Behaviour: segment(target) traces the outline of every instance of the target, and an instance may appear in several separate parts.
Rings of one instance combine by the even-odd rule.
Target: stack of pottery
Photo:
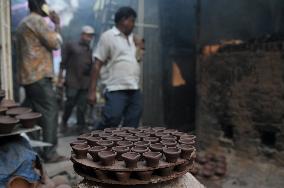
[[[124,185],[139,184],[144,184],[152,182],[163,181],[176,178],[184,174],[189,171],[193,164],[195,157],[196,150],[194,146],[196,136],[171,129],[167,129],[163,127],[144,127],[136,129],[129,127],[123,127],[121,128],[109,128],[102,130],[98,130],[81,135],[74,141],[70,143],[73,151],[71,159],[74,164],[75,170],[80,174],[86,174],[94,180],[103,183],[108,183]]]
[[[42,117],[40,113],[33,112],[30,108],[21,107],[13,100],[8,99],[4,99],[5,97],[5,92],[4,90],[0,90],[0,134],[8,134],[14,131],[16,127],[28,128],[32,128],[36,123],[39,118]]]

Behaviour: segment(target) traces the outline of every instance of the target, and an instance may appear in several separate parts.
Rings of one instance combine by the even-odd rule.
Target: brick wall
[[[256,52],[250,51],[242,51],[240,52],[229,52],[219,53],[206,57],[201,57],[198,63],[198,90],[197,129],[200,140],[203,146],[210,146],[222,144],[244,152],[251,156],[262,154],[266,154],[273,157],[284,159],[284,54],[279,51],[260,51]]]

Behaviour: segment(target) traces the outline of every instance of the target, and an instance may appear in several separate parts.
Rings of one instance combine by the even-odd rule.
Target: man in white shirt
[[[93,67],[91,79],[91,84],[88,97],[91,104],[96,104],[96,84],[100,73],[100,78],[105,86],[105,95],[106,103],[103,112],[103,119],[101,124],[98,129],[102,129],[108,127],[117,127],[120,123],[124,126],[138,127],[142,111],[142,97],[139,88],[140,70],[140,66],[136,58],[136,47],[134,41],[132,32],[135,25],[136,13],[131,7],[122,7],[115,13],[115,26],[111,29],[103,33],[98,43],[97,48],[94,53],[95,63]]]

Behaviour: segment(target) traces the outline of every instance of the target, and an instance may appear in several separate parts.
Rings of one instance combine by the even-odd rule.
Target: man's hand
[[[96,103],[96,91],[90,91],[88,95],[88,103],[92,105],[95,105]]]
[[[49,15],[50,18],[52,22],[56,25],[60,25],[60,18],[58,14],[54,11],[51,11]]]

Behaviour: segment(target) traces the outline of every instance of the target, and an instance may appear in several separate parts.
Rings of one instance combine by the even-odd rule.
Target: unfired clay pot
[[[184,159],[190,159],[191,155],[195,148],[194,146],[182,144],[178,147],[181,149],[181,158]]]
[[[133,146],[133,142],[129,141],[118,141],[117,144],[119,146],[132,147]]]
[[[121,146],[118,146],[114,147],[111,149],[117,153],[116,159],[119,161],[122,161],[123,159],[121,156],[122,154],[130,151],[130,148],[129,147]]]
[[[98,162],[100,159],[98,155],[99,152],[102,151],[106,151],[107,149],[107,147],[103,146],[95,146],[91,148],[88,150],[88,151],[91,156],[92,156],[93,160],[93,161]]]
[[[15,127],[16,127],[17,123],[19,123],[19,120],[16,119],[8,116],[1,116],[0,119],[0,134],[7,134],[12,132]]]
[[[166,158],[166,161],[170,163],[175,163],[179,157],[181,153],[181,150],[178,148],[174,147],[170,147],[168,148],[164,148],[163,151]]]
[[[98,157],[99,157],[101,161],[104,166],[110,166],[114,164],[116,155],[117,155],[117,153],[113,151],[102,151],[98,152]]]
[[[103,140],[102,138],[98,137],[97,137],[91,136],[93,137],[89,137],[86,139],[89,145],[92,146],[97,146],[98,145],[97,142]]]
[[[177,145],[177,141],[173,140],[162,140],[161,143],[162,144],[168,147],[175,147]]]
[[[124,138],[126,139],[124,140],[135,142],[140,141],[140,138],[136,136],[129,136]]]
[[[14,117],[18,115],[24,114],[32,112],[32,109],[31,108],[21,107],[15,107],[17,108],[12,108],[6,111],[6,115],[8,115]]]
[[[150,144],[150,149],[153,151],[159,152],[163,152],[163,148],[166,147],[166,146],[160,143],[156,143],[154,144]]]
[[[159,138],[155,137],[147,137],[143,138],[144,141],[148,141],[152,144],[159,142]]]
[[[70,143],[70,145],[71,147],[75,145],[87,145],[88,144],[87,141],[83,140],[77,140]]]
[[[146,161],[147,166],[155,168],[158,167],[160,159],[161,159],[162,155],[162,153],[158,152],[147,152],[143,153],[144,158]]]
[[[17,117],[15,118],[20,120],[20,122],[24,128],[32,128],[36,125],[38,120],[42,117],[42,114],[40,113],[34,112],[30,112],[32,113],[28,113],[15,116]]]
[[[89,149],[90,149],[90,146],[88,145],[76,145],[72,146],[72,148],[76,156],[76,158],[81,159],[87,158],[87,154]]]
[[[109,140],[99,140],[101,141],[97,141],[97,145],[100,146],[105,146],[109,149],[114,146],[114,142]]]
[[[135,142],[134,145],[137,146],[144,146],[148,147],[150,144],[150,142],[148,141],[137,141],[139,142]]]
[[[137,163],[139,160],[141,155],[139,153],[133,152],[128,152],[123,154],[122,153],[122,157],[124,160],[127,168],[137,168]]]

